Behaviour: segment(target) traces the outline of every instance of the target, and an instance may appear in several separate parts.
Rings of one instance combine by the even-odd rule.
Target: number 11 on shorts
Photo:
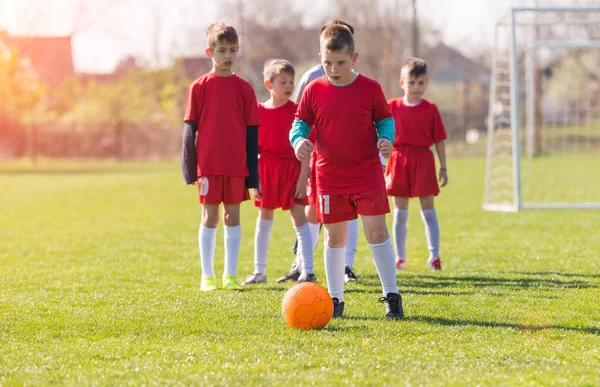
[[[330,195],[318,195],[319,199],[319,203],[322,215],[323,214],[330,214]]]

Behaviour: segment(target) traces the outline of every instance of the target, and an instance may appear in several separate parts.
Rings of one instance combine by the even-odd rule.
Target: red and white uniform
[[[254,201],[256,207],[270,209],[282,208],[284,210],[290,210],[294,204],[307,205],[308,201],[306,197],[302,199],[295,199],[294,194],[300,174],[301,164],[297,159],[289,141],[289,132],[293,122],[297,106],[295,102],[289,101],[285,104],[276,108],[269,108],[259,105],[261,125],[258,130],[259,146],[259,176],[262,194],[262,198]]]
[[[204,204],[236,204],[249,199],[248,191],[245,187],[245,178],[248,174],[246,154],[246,144],[247,126],[258,126],[260,121],[255,94],[250,84],[236,75],[222,77],[208,72],[196,80],[189,86],[185,110],[184,121],[194,121],[198,127],[197,143],[198,173],[198,189],[200,202]]]
[[[435,143],[445,140],[447,136],[440,114],[435,104],[425,99],[415,106],[407,106],[400,97],[388,100],[389,107],[395,120],[396,133],[391,156],[389,160],[386,176],[386,188],[388,195],[403,197],[422,197],[439,194],[434,156],[430,148]]]
[[[362,75],[358,75],[356,79],[349,85],[341,87],[331,85],[325,76],[315,80],[305,89],[296,114],[296,119],[301,120],[313,128],[315,133],[316,165],[316,185],[318,197],[317,220],[322,223],[333,223],[355,219],[359,215],[379,215],[389,213],[389,206],[385,193],[385,184],[381,169],[381,165],[376,144],[378,139],[374,123],[391,117],[382,89],[378,83]]]

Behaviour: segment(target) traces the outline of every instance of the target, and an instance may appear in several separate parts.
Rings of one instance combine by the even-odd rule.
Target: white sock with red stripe
[[[359,223],[358,219],[351,220],[347,222],[347,239],[347,243],[345,255],[345,266],[353,269],[355,259],[358,241],[359,231]]]
[[[268,252],[270,240],[270,234],[273,223],[273,220],[265,220],[258,217],[256,221],[256,225],[254,243],[254,264],[255,266],[254,273],[259,273],[266,274],[266,269]]]
[[[382,244],[369,244],[373,255],[373,259],[377,269],[380,279],[384,296],[385,296],[389,293],[398,293],[398,290],[396,282],[396,276],[394,252],[390,238],[388,237]]]
[[[345,247],[337,248],[331,248],[325,245],[325,267],[327,280],[328,290],[332,298],[338,298],[339,302],[344,302],[344,290],[345,256]]]
[[[311,231],[307,222],[303,225],[298,227],[293,227],[296,232],[298,244],[297,252],[297,256],[300,257],[301,265],[301,272],[305,272],[310,274],[314,274],[314,265],[312,245],[311,236]]]
[[[198,236],[199,248],[201,264],[202,276],[214,276],[214,255],[216,243],[216,228],[212,228],[204,227],[202,224],[199,229]]]
[[[235,277],[236,273],[239,253],[241,240],[241,226],[224,226],[224,241],[225,253],[224,274],[234,275]]]
[[[310,229],[312,245],[313,252],[315,251],[318,244],[320,233],[321,228],[321,224],[319,223],[308,223]]]
[[[393,213],[393,229],[395,246],[396,254],[396,258],[406,259],[406,249],[407,227],[407,223],[409,212],[407,209],[402,209],[394,208]]]
[[[422,219],[425,225],[425,229],[428,246],[430,253],[429,262],[438,257],[439,257],[440,241],[440,230],[435,208],[430,209],[426,209],[421,211]]]

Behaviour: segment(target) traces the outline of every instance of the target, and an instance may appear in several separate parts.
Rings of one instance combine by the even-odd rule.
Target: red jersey
[[[289,134],[295,115],[297,104],[289,100],[286,104],[276,108],[267,108],[259,103],[259,108],[261,125],[258,130],[259,146],[259,153],[261,157],[276,159],[297,160],[293,149],[290,144],[289,138]]]
[[[403,97],[390,99],[388,102],[390,110],[394,118],[396,131],[395,139],[393,144],[396,149],[401,145],[406,145],[418,147],[430,147],[435,143],[446,139],[447,135],[439,112],[435,104],[423,98],[419,105],[413,106],[407,106],[403,101]]]
[[[255,94],[250,84],[236,75],[224,77],[208,73],[195,80],[189,87],[186,102],[184,121],[194,121],[198,127],[197,145],[198,176],[219,175],[248,177],[246,153],[246,146],[247,126],[255,126],[260,124],[259,114]]]
[[[296,114],[296,119],[304,121],[316,131],[315,142],[316,151],[317,189],[318,193],[331,195],[359,193],[386,188],[379,159],[377,144],[378,138],[374,123],[391,117],[381,86],[375,81],[360,74],[350,85],[340,87],[332,85],[325,76],[315,80],[305,89]]]

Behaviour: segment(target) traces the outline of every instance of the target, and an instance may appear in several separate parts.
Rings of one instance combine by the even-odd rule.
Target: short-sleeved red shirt
[[[315,140],[317,159],[316,163],[317,177],[317,193],[330,195],[359,193],[381,189],[386,189],[377,147],[378,138],[374,123],[391,117],[381,86],[376,81],[359,74],[353,83],[340,87],[331,84],[325,76],[315,80],[305,89],[296,114],[296,119],[304,121],[316,131]]]
[[[255,126],[260,124],[259,112],[255,95],[251,85],[246,81],[234,74],[226,77],[218,76],[212,73],[207,73],[196,80],[189,86],[186,103],[184,121],[194,121],[198,127],[197,145],[198,165],[198,176],[219,175],[248,177],[246,154],[246,146],[247,126]]]
[[[402,97],[390,99],[388,102],[390,110],[394,118],[396,131],[394,143],[394,147],[398,147],[402,145],[407,145],[419,147],[430,147],[435,143],[446,139],[447,135],[439,112],[435,104],[423,98],[421,103],[415,106],[407,106],[403,101]]]
[[[276,108],[267,108],[260,104],[259,108],[261,125],[258,130],[259,138],[259,153],[261,157],[276,159],[297,160],[293,149],[290,144],[289,138],[289,134],[295,115],[297,104],[289,100],[287,103]]]

